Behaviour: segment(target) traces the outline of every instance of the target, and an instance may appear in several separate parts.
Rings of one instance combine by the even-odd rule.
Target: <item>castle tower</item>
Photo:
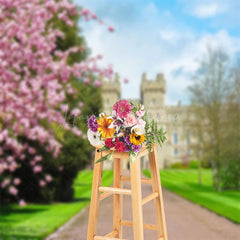
[[[163,74],[158,73],[155,80],[148,80],[145,72],[142,76],[141,89],[141,99],[143,104],[149,108],[154,109],[159,109],[164,107],[165,103],[166,83]]]
[[[102,84],[102,92],[103,108],[103,112],[110,114],[112,113],[112,108],[115,103],[115,102],[119,101],[119,100],[121,96],[121,87],[119,79],[119,75],[116,73],[113,78],[108,81],[102,79],[103,86]]]

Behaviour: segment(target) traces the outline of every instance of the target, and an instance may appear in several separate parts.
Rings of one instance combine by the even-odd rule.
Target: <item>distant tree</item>
[[[224,128],[224,123],[222,120],[226,113],[226,105],[229,94],[229,87],[231,82],[231,78],[229,68],[229,63],[227,54],[223,51],[219,49],[216,50],[208,49],[208,54],[201,60],[199,69],[196,72],[193,78],[193,82],[189,89],[191,95],[192,107],[194,109],[196,121],[200,124],[194,125],[198,141],[195,145],[195,150],[198,154],[198,156],[203,153],[206,158],[211,162],[213,173],[213,184],[217,191],[221,191],[221,185],[222,181],[221,172],[223,164],[223,156],[226,143],[223,142],[223,137],[226,132]]]

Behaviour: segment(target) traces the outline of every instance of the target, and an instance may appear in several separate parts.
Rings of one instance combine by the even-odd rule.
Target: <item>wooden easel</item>
[[[91,201],[90,206],[87,240],[127,240],[122,238],[122,226],[132,226],[134,231],[134,240],[144,240],[143,228],[158,231],[158,240],[167,240],[167,235],[163,202],[161,185],[157,157],[157,150],[156,148],[157,144],[155,144],[149,156],[149,160],[151,175],[151,179],[141,178],[140,161],[140,157],[148,154],[148,150],[144,147],[142,147],[141,151],[133,163],[130,163],[130,177],[124,176],[122,174],[122,159],[128,159],[128,153],[124,152],[119,153],[115,151],[113,154],[114,162],[114,176],[113,187],[101,187],[103,166],[103,161],[94,165]],[[113,231],[105,236],[96,236],[100,199],[101,200],[113,194]],[[142,206],[153,199],[154,199],[157,225],[147,224],[143,224]],[[122,194],[131,195],[132,199],[132,210],[133,222],[124,220],[122,218]],[[142,199],[141,183],[152,185],[153,193]],[[95,162],[103,156],[109,153],[109,151],[99,152],[96,148],[95,158]],[[123,181],[131,181],[131,189],[123,189]]]

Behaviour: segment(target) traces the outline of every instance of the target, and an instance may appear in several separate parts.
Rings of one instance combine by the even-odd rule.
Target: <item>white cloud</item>
[[[153,79],[159,71],[164,74],[167,81],[167,85],[166,104],[176,104],[180,99],[184,103],[188,102],[186,91],[186,87],[189,85],[192,75],[199,65],[196,59],[200,59],[206,52],[207,46],[216,47],[220,46],[232,55],[240,50],[240,43],[238,38],[230,36],[226,30],[220,30],[215,33],[197,33],[185,27],[179,27],[174,20],[171,14],[165,15],[154,8],[157,6],[148,4],[145,8],[138,12],[139,14],[137,21],[131,21],[129,24],[120,22],[119,18],[111,19],[111,23],[115,26],[116,32],[108,34],[104,26],[94,25],[86,25],[84,29],[84,35],[89,46],[92,50],[93,55],[100,54],[104,55],[103,63],[105,66],[112,62],[115,71],[119,72],[120,76],[129,78],[129,84],[122,84],[122,98],[138,98],[140,95],[140,90],[141,76],[143,72],[147,73],[148,78]],[[149,13],[149,11],[154,12],[147,19],[145,14]],[[108,23],[109,19],[107,15],[103,20]]]
[[[215,17],[215,16],[225,12],[227,9],[221,5],[220,5],[216,3],[213,3],[209,4],[202,4],[196,5],[194,9],[193,10],[193,15],[194,15],[199,18],[206,18]]]

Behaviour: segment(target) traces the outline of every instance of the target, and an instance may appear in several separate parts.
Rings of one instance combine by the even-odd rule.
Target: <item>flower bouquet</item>
[[[114,104],[113,109],[112,115],[110,116],[103,113],[99,114],[99,118],[93,115],[88,119],[88,125],[89,129],[87,133],[88,139],[90,143],[94,146],[99,146],[101,147],[100,151],[110,150],[111,152],[100,159],[97,162],[103,161],[111,158],[114,151],[121,152],[129,152],[129,157],[130,161],[134,161],[141,149],[144,144],[150,153],[155,142],[156,142],[161,146],[167,138],[165,136],[166,132],[162,128],[158,128],[157,124],[153,119],[150,123],[148,120],[148,117],[143,105],[130,103],[126,100],[120,100]]]

